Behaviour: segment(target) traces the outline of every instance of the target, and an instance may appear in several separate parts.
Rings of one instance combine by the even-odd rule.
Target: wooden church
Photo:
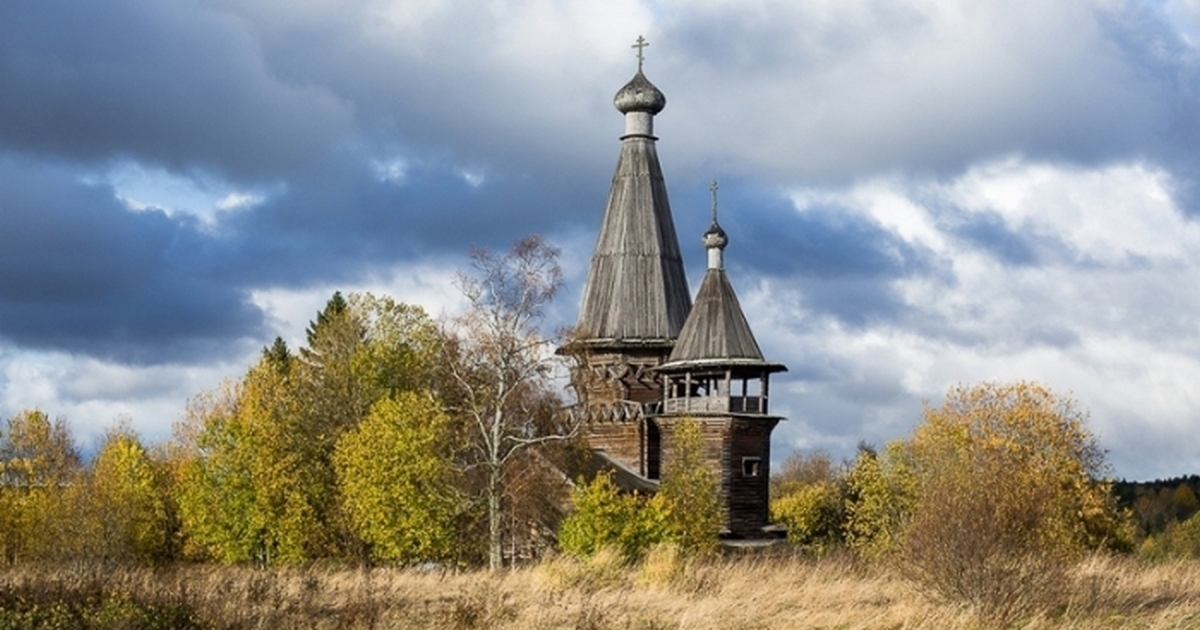
[[[614,105],[626,118],[620,153],[583,294],[575,341],[562,350],[576,358],[572,381],[583,417],[584,434],[595,457],[624,477],[626,485],[653,492],[671,455],[674,427],[685,418],[699,422],[706,441],[706,459],[719,478],[719,493],[725,516],[723,536],[730,539],[769,538],[768,499],[771,431],[782,418],[771,414],[768,403],[770,374],[786,370],[784,365],[764,360],[724,268],[723,257],[728,238],[717,222],[715,182],[713,188],[712,224],[701,239],[709,262],[694,303],[691,299],[653,133],[654,118],[666,105],[665,95],[642,74],[644,39],[638,38],[638,73],[615,94]]]

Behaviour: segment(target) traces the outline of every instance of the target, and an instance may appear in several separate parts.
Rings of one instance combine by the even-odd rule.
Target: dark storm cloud
[[[108,187],[82,184],[68,166],[26,165],[13,156],[0,154],[0,271],[0,337],[24,347],[64,350],[134,362],[153,362],[193,359],[224,351],[220,347],[260,328],[262,315],[246,305],[240,287],[217,281],[211,274],[211,237],[202,234],[194,223],[171,218],[159,211],[131,212],[120,204]]]
[[[0,147],[87,160],[134,154],[139,160],[182,168],[197,165],[215,169],[232,178],[269,177],[323,155],[329,143],[350,128],[350,107],[316,86],[283,82],[264,64],[261,48],[248,24],[195,3],[127,0],[106,3],[20,2],[0,5],[0,116]]]
[[[932,254],[915,247],[862,216],[833,205],[817,205],[798,211],[792,201],[744,182],[730,181],[720,185],[720,222],[731,238],[725,259],[735,273],[772,277],[797,290],[804,296],[805,306],[818,314],[829,314],[848,324],[860,326],[869,322],[896,320],[909,310],[890,284],[901,277],[930,273],[933,269]],[[680,227],[685,250],[707,226],[708,216],[693,211],[684,214]],[[694,184],[682,198],[682,206],[693,208],[709,205],[694,190]],[[686,258],[702,262],[699,247],[685,253]]]
[[[0,144],[85,160],[118,155],[182,170],[197,164],[238,182],[280,183],[284,191],[260,206],[219,218],[226,239],[198,236],[197,267],[237,291],[274,282],[290,286],[352,278],[379,265],[402,263],[420,255],[464,251],[471,243],[503,248],[522,233],[593,228],[616,151],[621,119],[610,107],[611,92],[626,76],[568,80],[557,67],[538,62],[524,69],[502,54],[502,32],[486,15],[449,3],[417,10],[392,38],[380,38],[361,21],[376,8],[349,1],[335,20],[321,9],[248,3],[160,3],[129,0],[98,7],[24,2],[0,10]],[[739,170],[767,164],[762,176],[792,184],[823,172],[859,177],[879,168],[961,168],[980,156],[1015,151],[1101,161],[1128,150],[1172,120],[1187,121],[1192,84],[1178,37],[1154,12],[1100,11],[1079,2],[980,32],[988,41],[1028,33],[989,50],[993,59],[967,47],[963,67],[928,67],[970,42],[969,31],[1003,8],[988,2],[961,10],[963,37],[932,37],[947,27],[939,10],[888,2],[858,2],[828,9],[763,2],[694,8],[665,23],[652,63],[672,103],[659,121],[667,170],[714,159],[714,146]],[[889,285],[899,277],[930,272],[928,255],[861,217],[831,206],[796,212],[784,198],[746,198],[745,224],[729,223],[732,236],[773,245],[731,252],[731,263],[796,281],[813,307],[850,322],[897,318],[903,307]],[[1011,263],[1031,263],[1029,240],[985,218],[963,225],[957,235]],[[417,157],[401,183],[380,182],[365,164],[394,145]],[[485,172],[486,184],[471,188],[456,171],[458,164]],[[1057,42],[1039,36],[1086,17]],[[679,230],[685,245],[701,223],[684,217]],[[585,60],[583,49],[567,47],[564,68]],[[1094,62],[1075,78],[1071,61],[1089,55]],[[1171,119],[1163,93],[1181,94]]]
[[[605,178],[574,185],[543,183],[530,178],[508,177],[472,186],[453,164],[438,160],[411,165],[398,181],[382,180],[367,163],[339,157],[322,164],[320,168],[297,177],[286,192],[249,211],[231,214],[221,226],[241,236],[229,272],[231,282],[269,284],[296,287],[315,282],[352,281],[371,269],[391,267],[424,257],[465,257],[471,245],[502,251],[525,234],[536,232],[547,234],[572,228],[581,216],[595,215],[597,221],[603,206]]]
[[[327,161],[260,206],[217,214],[212,226],[186,215],[153,209],[133,211],[120,202],[108,185],[81,183],[77,165],[31,162],[28,157],[6,154],[0,162],[0,333],[0,337],[24,347],[57,349],[140,363],[183,361],[226,353],[240,339],[264,341],[263,314],[248,301],[254,288],[352,284],[374,271],[395,268],[424,257],[464,257],[471,245],[501,250],[540,225],[548,231],[570,223],[540,216],[545,207],[585,205],[566,190],[545,189],[523,179],[471,186],[451,164],[436,162],[411,167],[401,182],[381,181],[368,163],[346,159]]]
[[[814,3],[773,0],[691,3],[479,2],[223,0],[113,0],[104,3],[0,2],[0,356],[27,380],[0,389],[12,410],[31,403],[26,391],[95,371],[87,393],[148,391],[127,385],[136,374],[211,369],[219,360],[242,361],[311,296],[330,286],[352,288],[420,268],[445,278],[473,244],[501,251],[529,231],[581,246],[565,255],[580,276],[554,308],[569,322],[619,148],[622,123],[610,100],[637,67],[628,45],[643,27],[653,43],[645,69],[669,100],[655,127],[689,278],[702,277],[704,254],[697,242],[709,221],[708,180],[720,178],[730,272],[767,353],[793,367],[780,381],[779,404],[793,407],[795,426],[842,444],[896,437],[946,379],[993,375],[1001,362],[1033,370],[1049,348],[1051,377],[1065,370],[1089,388],[1092,372],[1121,373],[1123,363],[1175,366],[1169,355],[1194,337],[1190,226],[1144,216],[1155,198],[1195,190],[1200,178],[1200,82],[1195,48],[1152,2],[981,0],[943,3],[872,0]],[[1027,215],[950,188],[967,172],[1008,159],[1052,179],[1134,163],[1170,182],[1143,199],[1137,177],[1076,201],[1068,182],[994,181],[1006,171],[976,173],[1004,196],[1025,185],[1046,202]],[[204,208],[122,190],[125,174],[193,184],[206,195],[259,196],[235,209]],[[1118,402],[1166,400],[1186,389],[1132,381]],[[63,351],[51,360],[75,367],[42,373],[23,362],[29,348]],[[1157,416],[1179,419],[1191,409],[1176,401]],[[92,356],[139,364],[110,371]],[[895,220],[882,214],[892,198],[905,206]],[[1107,208],[1074,219],[1074,203]],[[796,208],[808,191],[824,201]],[[151,206],[134,212],[120,198]],[[1091,395],[1119,388],[1103,383]]]

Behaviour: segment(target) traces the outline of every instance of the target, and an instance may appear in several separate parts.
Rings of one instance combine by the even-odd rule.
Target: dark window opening
[[[659,479],[661,475],[661,458],[662,442],[660,429],[656,423],[648,419],[645,423],[646,457],[646,475],[648,479]]]
[[[761,475],[762,460],[758,457],[744,457],[742,460],[742,473],[744,477],[757,477]]]

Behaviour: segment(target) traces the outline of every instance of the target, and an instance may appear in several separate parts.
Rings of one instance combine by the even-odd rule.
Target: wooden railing
[[[665,413],[691,413],[695,412],[720,413],[724,412],[739,413],[765,413],[764,398],[757,396],[705,396],[689,398],[670,398],[665,401]]]
[[[758,396],[743,396],[739,397],[731,397],[729,411],[737,413],[765,413],[765,402],[763,398]]]

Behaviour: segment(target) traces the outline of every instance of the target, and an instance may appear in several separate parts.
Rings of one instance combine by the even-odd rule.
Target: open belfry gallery
[[[717,186],[712,187],[712,224],[700,239],[707,252],[707,269],[693,304],[689,291],[653,132],[654,117],[666,107],[665,95],[642,74],[644,38],[638,37],[638,72],[615,96],[614,105],[626,118],[620,153],[583,294],[575,340],[560,351],[577,357],[571,380],[579,400],[586,439],[599,465],[614,471],[619,486],[653,492],[673,452],[672,437],[679,423],[688,418],[699,424],[705,443],[705,460],[717,475],[719,499],[724,513],[723,538],[748,540],[769,538],[776,533],[767,519],[771,432],[782,417],[771,415],[768,404],[770,374],[787,370],[784,365],[764,359],[724,269],[723,256],[729,240],[717,221]]]

